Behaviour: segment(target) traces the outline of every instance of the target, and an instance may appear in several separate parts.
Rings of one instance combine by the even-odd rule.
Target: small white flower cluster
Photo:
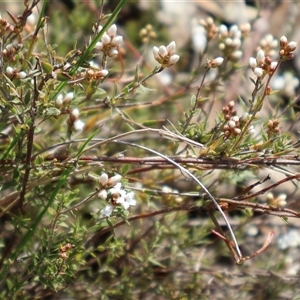
[[[273,57],[276,55],[277,51],[278,44],[278,40],[274,38],[272,34],[267,34],[260,42],[260,49],[264,51],[265,55]]]
[[[70,113],[68,121],[69,129],[70,127],[71,131],[79,132],[83,130],[85,125],[84,122],[79,119],[79,113],[80,115],[79,109],[75,108]]]
[[[74,97],[74,93],[72,92],[70,92],[68,93],[64,96],[62,95],[64,94],[60,94],[56,97],[55,102],[56,107],[60,108],[66,106],[72,101]]]
[[[239,121],[239,117],[237,116],[232,116],[229,121],[225,124],[223,128],[224,134],[227,138],[231,137],[232,136],[236,136],[240,134],[241,133],[241,129],[237,127],[241,126],[240,125]]]
[[[99,198],[103,199],[108,201],[108,204],[100,211],[103,216],[108,217],[112,214],[113,211],[116,206],[122,206],[126,211],[131,206],[136,206],[136,201],[134,198],[134,192],[130,191],[131,192],[126,192],[122,187],[121,181],[122,176],[118,174],[114,176],[109,178],[107,174],[103,173],[99,178],[98,181],[101,187],[101,188],[98,194]]]
[[[9,78],[12,79],[12,78],[25,79],[27,76],[26,72],[22,71],[18,71],[15,69],[9,66],[6,69],[6,73]]]
[[[123,36],[118,36],[116,35],[117,31],[117,27],[114,23],[102,36],[100,41],[96,43],[95,49],[104,53],[105,56],[111,57],[116,56],[118,53],[118,48],[120,44],[121,44],[123,40]],[[103,26],[99,26],[98,28],[98,32],[100,32]]]
[[[264,52],[263,50],[259,50],[257,54],[256,58],[252,57],[250,57],[249,62],[249,64],[253,72],[258,78],[262,78],[267,74],[271,75],[275,72],[278,63],[276,61],[272,61],[270,57],[266,57]]]
[[[286,203],[287,195],[283,193],[279,195],[279,196],[275,198],[273,194],[271,192],[267,194],[267,201],[270,206],[282,208],[282,207],[286,206],[287,202]]]
[[[294,57],[293,51],[296,50],[297,46],[297,42],[294,41],[288,42],[287,38],[284,36],[283,35],[280,39],[280,49],[279,54],[282,59],[293,59]]]
[[[271,84],[272,89],[279,90],[281,94],[282,94],[288,97],[292,97],[295,95],[295,91],[296,89],[299,85],[299,79],[290,72],[285,72],[281,75],[278,75],[274,77],[270,84]]]
[[[227,27],[223,24],[221,24],[219,28],[219,38],[220,42],[219,46],[220,50],[224,53],[224,56],[228,58],[228,60],[236,62],[237,61],[241,58],[243,53],[240,49],[240,48],[242,44],[242,32],[237,25],[232,25],[228,31]],[[250,24],[247,24],[249,28],[250,31]],[[245,24],[244,27],[246,26]]]
[[[176,46],[175,42],[173,41],[167,46],[160,46],[159,48],[155,46],[153,48],[153,52],[155,60],[159,63],[160,63],[162,68],[169,67],[172,65],[174,65],[179,59],[180,58],[179,55],[175,54]]]

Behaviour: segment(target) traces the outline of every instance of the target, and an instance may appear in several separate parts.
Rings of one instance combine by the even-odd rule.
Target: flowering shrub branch
[[[245,61],[244,44],[253,32],[249,23],[228,27],[212,20],[191,21],[191,45],[194,57],[189,63],[189,56],[179,41],[165,40],[150,24],[137,31],[141,44],[129,41],[129,29],[118,20],[127,1],[121,0],[111,12],[103,3],[99,9],[89,3],[76,3],[89,14],[70,15],[71,31],[62,43],[56,42],[64,33],[47,14],[47,1],[24,1],[23,13],[19,17],[9,12],[7,18],[0,16],[0,167],[0,219],[2,228],[0,240],[0,298],[7,299],[54,297],[54,293],[83,298],[144,297],[136,287],[141,283],[141,290],[152,287],[159,293],[157,274],[178,272],[182,269],[188,270],[186,274],[198,274],[202,263],[226,254],[242,269],[242,262],[263,259],[276,238],[276,228],[261,232],[264,240],[247,251],[248,241],[243,227],[254,224],[262,216],[276,216],[286,222],[300,217],[297,206],[293,206],[300,176],[295,167],[299,166],[299,139],[292,123],[287,131],[288,119],[297,120],[295,89],[300,83],[294,78],[285,94],[294,100],[282,105],[276,97],[284,98],[272,84],[283,65],[297,56],[297,43],[283,36],[278,40],[269,34],[262,38],[245,67],[240,61]],[[227,101],[228,83],[234,74],[244,79],[240,95]],[[179,291],[166,291],[175,285],[171,276],[165,276],[166,284],[161,293],[165,298],[188,297]],[[295,190],[287,194],[286,184],[294,184]],[[83,34],[73,37],[80,23]],[[142,281],[145,273],[152,283]],[[188,296],[198,298],[202,291]],[[200,260],[195,270],[194,257]],[[118,284],[120,291],[112,290]]]

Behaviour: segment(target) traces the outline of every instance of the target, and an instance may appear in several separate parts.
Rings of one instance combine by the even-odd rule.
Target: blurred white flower
[[[74,131],[82,131],[84,129],[85,123],[82,121],[78,119],[74,121],[73,126]]]
[[[285,72],[281,75],[278,75],[274,77],[270,83],[272,89],[277,90],[278,90],[284,95],[288,97],[292,97],[295,95],[295,91],[296,89],[299,85],[299,79],[290,72]]]
[[[105,217],[110,217],[110,216],[112,213],[114,209],[114,206],[112,204],[108,204],[102,209],[101,209],[100,213]]]
[[[204,49],[206,48],[207,42],[206,31],[204,27],[202,25],[198,24],[194,24],[193,26],[192,24],[191,36],[192,42],[194,49],[197,53],[203,53]]]
[[[162,45],[159,48],[155,46],[153,48],[153,52],[155,60],[160,63],[162,67],[168,67],[176,63],[179,59],[180,58],[179,55],[175,54],[176,45],[174,41],[173,41],[166,47]]]
[[[120,44],[121,44],[123,40],[123,36],[118,36],[116,35],[117,31],[117,27],[114,23],[102,36],[100,41],[96,43],[95,48],[97,50],[102,52],[106,55],[110,57],[116,56],[118,53],[118,48]],[[102,28],[100,25],[98,28],[99,33]]]

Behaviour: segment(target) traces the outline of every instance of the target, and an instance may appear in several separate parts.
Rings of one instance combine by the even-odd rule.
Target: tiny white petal
[[[112,44],[117,46],[121,44],[123,40],[123,37],[121,36],[118,36],[114,37],[111,43],[112,43]]]
[[[254,69],[255,68],[257,67],[257,63],[256,58],[252,57],[250,57],[249,62],[250,67]]]
[[[104,33],[101,39],[102,43],[105,45],[110,43],[111,41],[111,37],[106,33]]]
[[[129,205],[131,206],[135,206],[136,204],[136,200],[134,198],[134,192],[130,191],[132,192],[127,193],[125,198]]]
[[[241,133],[241,129],[237,128],[235,128],[234,131],[235,134],[240,134]]]
[[[229,33],[233,36],[235,36],[238,32],[239,30],[237,25],[234,25],[230,27]]]
[[[153,54],[156,60],[157,57],[158,59],[159,57],[159,48],[155,46],[153,48]]]
[[[223,24],[221,24],[219,28],[220,35],[223,36],[223,37],[228,35],[228,31],[227,27]]]
[[[26,78],[27,74],[23,71],[22,71],[18,73],[17,76],[18,78],[22,79]]]
[[[237,123],[239,121],[239,117],[237,116],[233,116],[232,118],[232,122],[233,121]]]
[[[102,173],[101,176],[100,175],[98,182],[99,180],[99,183],[103,186],[107,184],[108,180],[108,175],[106,173]]]
[[[106,208],[103,208],[100,212],[103,216],[108,217],[111,215],[114,209],[114,206],[110,204],[109,204],[104,207]]]
[[[109,57],[112,57],[117,55],[118,54],[118,50],[113,48],[111,49],[110,50],[107,54]]]
[[[258,64],[259,65],[264,64],[265,60],[265,55],[263,50],[262,49],[258,51],[256,59]]]
[[[99,191],[98,196],[100,199],[105,200],[107,199],[107,191],[104,189],[103,189]]]
[[[101,72],[103,76],[103,77],[107,76],[109,72],[107,71],[109,70],[103,69]]]
[[[235,128],[236,127],[236,123],[234,121],[230,120],[229,122],[228,120],[228,126],[231,128]]]
[[[240,60],[241,56],[242,58],[243,52],[239,50],[237,50],[233,52],[230,57],[232,57],[230,58],[236,61]]]
[[[287,40],[286,36],[282,36],[280,39],[280,42],[285,43],[287,43],[288,40]]]
[[[218,67],[219,66],[223,63],[224,59],[225,58],[219,57],[216,58],[211,61],[211,67],[214,68]]]
[[[253,72],[254,72],[254,73],[257,77],[261,77],[263,74],[263,69],[256,67],[258,68],[255,68]]]
[[[228,37],[228,38],[225,39],[225,43],[227,46],[231,46],[233,41],[232,39]]]
[[[82,131],[84,129],[85,123],[78,119],[73,123],[73,127],[75,131]]]
[[[177,44],[173,41],[166,47],[168,48],[166,48],[168,53],[171,55],[175,53],[176,45]]]
[[[179,60],[180,56],[175,54],[171,56],[169,60],[170,65],[173,65],[174,64]]]
[[[109,180],[109,184],[112,186],[114,186],[118,183],[120,183],[120,181],[122,178],[122,176],[118,174],[116,174],[116,175],[110,178]]]
[[[159,47],[159,51],[158,54],[162,57],[164,57],[168,55],[168,52],[165,46],[164,47],[163,45]]]
[[[70,93],[67,93],[63,99],[64,102],[68,102],[72,101],[74,97],[74,93],[72,92],[68,92]]]
[[[57,107],[61,107],[63,104],[63,96],[60,94],[56,97],[55,104]]]
[[[293,41],[292,41],[288,43],[288,48],[289,46],[290,51],[294,51],[295,50],[297,46],[297,42]]]
[[[14,71],[15,70],[11,67],[9,65],[6,69],[6,73],[9,75],[13,75]]]
[[[74,108],[76,109],[73,109],[71,113],[74,118],[78,118],[80,113],[80,112],[78,108]]]
[[[192,28],[192,35],[191,35],[193,46],[196,52],[198,53],[202,53],[206,47],[207,44],[206,31],[204,27],[200,25],[198,25]]]
[[[271,68],[271,69],[275,70],[278,64],[278,62],[274,61],[273,61],[270,66]]]
[[[97,29],[97,33],[99,33],[102,29],[103,28],[100,24]]]
[[[240,38],[236,38],[232,40],[232,46],[234,46],[237,50],[241,45],[241,39]]]
[[[107,30],[107,34],[110,36],[115,36],[117,31],[117,26],[114,24]]]
[[[95,49],[99,51],[102,51],[103,49],[103,43],[101,42],[97,42],[95,46]]]

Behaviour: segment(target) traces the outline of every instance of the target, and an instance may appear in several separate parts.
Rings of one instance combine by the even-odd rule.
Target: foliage
[[[259,51],[254,51],[248,65],[241,63],[244,42],[253,34],[250,24],[228,28],[210,18],[197,24],[197,40],[193,45],[197,63],[180,77],[180,69],[187,69],[187,58],[178,55],[175,42],[169,42],[162,32],[158,43],[154,27],[148,24],[138,32],[133,32],[133,23],[118,27],[114,24],[129,4],[122,0],[112,9],[102,3],[78,3],[66,19],[61,18],[59,10],[48,15],[47,1],[24,1],[23,13],[17,17],[10,13],[0,19],[1,50],[0,115],[1,146],[0,151],[0,218],[1,224],[0,299],[63,299],[69,297],[80,299],[174,299],[211,298],[249,299],[259,295],[260,299],[274,299],[286,292],[290,297],[296,293],[295,283],[275,274],[284,272],[287,263],[282,242],[277,249],[272,240],[276,230],[267,226],[259,235],[255,233],[272,214],[285,225],[293,218],[300,218],[296,207],[290,206],[296,194],[300,175],[292,166],[299,166],[299,145],[293,125],[298,116],[294,98],[290,97],[284,106],[278,100],[280,93],[270,86],[281,65],[293,59],[298,44],[282,36],[277,44],[269,37]],[[243,87],[241,95],[227,99],[228,90],[236,77]],[[288,193],[281,187],[291,183],[295,188]],[[150,47],[156,43],[168,45]],[[32,13],[38,18],[31,22]],[[270,168],[276,175],[267,173]],[[126,36],[136,40],[132,43]]]

